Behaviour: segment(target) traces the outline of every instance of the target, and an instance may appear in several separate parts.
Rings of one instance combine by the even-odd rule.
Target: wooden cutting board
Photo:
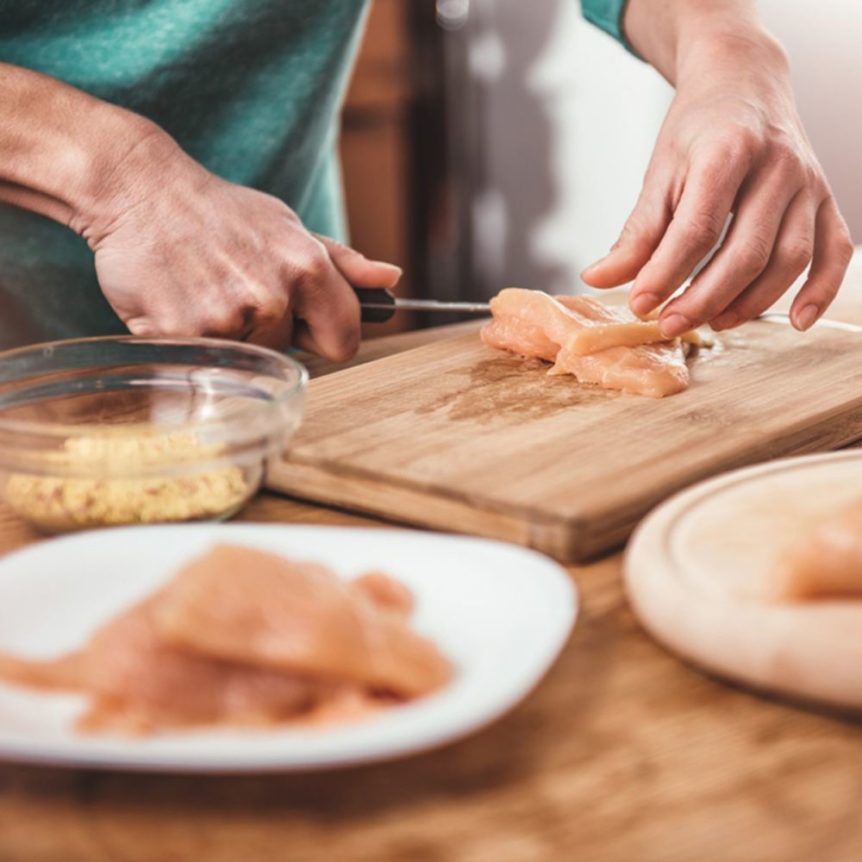
[[[647,511],[675,491],[718,472],[779,456],[833,449],[862,438],[862,334],[818,327],[803,336],[781,323],[757,321],[723,337],[719,349],[693,361],[693,385],[685,393],[659,400],[582,387],[569,377],[548,377],[545,367],[485,347],[472,332],[318,378],[310,384],[308,415],[285,460],[270,469],[269,487],[300,498],[378,515],[395,521],[498,538],[534,547],[565,561],[581,560],[621,543]]]
[[[837,599],[788,602],[776,600],[777,571],[790,544],[800,541],[800,533],[827,514],[862,499],[862,452],[854,450],[783,460],[751,467],[698,484],[660,506],[640,525],[627,550],[625,562],[626,588],[633,610],[647,630],[670,649],[702,668],[752,687],[862,713],[862,601]]]

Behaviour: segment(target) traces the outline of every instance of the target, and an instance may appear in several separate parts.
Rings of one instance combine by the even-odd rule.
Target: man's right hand
[[[213,336],[245,340],[281,349],[293,344],[334,361],[344,361],[353,355],[359,343],[360,311],[352,286],[393,287],[402,272],[390,264],[372,261],[338,242],[311,234],[287,205],[270,195],[221,180],[188,156],[164,133],[153,127],[112,170],[92,213],[79,214],[71,223],[94,249],[97,274],[104,295],[133,334],[159,336]]]

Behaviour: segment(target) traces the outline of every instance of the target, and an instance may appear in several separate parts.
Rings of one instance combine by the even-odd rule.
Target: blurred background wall
[[[673,92],[655,72],[581,19],[576,1],[557,0],[374,0],[366,43],[345,113],[344,158],[351,227],[356,244],[365,252],[396,260],[408,270],[404,291],[446,297],[486,297],[509,283],[569,293],[580,288],[578,272],[610,246],[637,196],[654,141]],[[790,51],[802,115],[858,241],[862,241],[862,179],[855,165],[862,141],[862,63],[858,51],[862,4],[855,0],[761,0],[764,19]]]

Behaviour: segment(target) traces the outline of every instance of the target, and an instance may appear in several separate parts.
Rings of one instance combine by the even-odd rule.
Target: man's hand
[[[792,304],[791,319],[799,330],[807,329],[821,316],[837,293],[853,251],[849,232],[801,124],[795,106],[785,53],[754,19],[750,3],[739,0],[671,1],[632,0],[625,23],[635,47],[676,85],[677,93],[662,129],[638,201],[610,255],[583,272],[584,281],[596,287],[612,287],[634,280],[630,301],[635,313],[646,314],[671,297],[719,240],[730,216],[731,220],[720,247],[684,293],[667,304],[661,314],[662,332],[671,337],[706,321],[719,330],[737,326],[767,310],[811,264],[807,279]]]
[[[75,225],[94,249],[97,275],[106,298],[134,335],[203,335],[241,339],[278,348],[294,344],[337,362],[350,358],[358,347],[360,319],[358,302],[351,286],[392,287],[401,275],[397,267],[373,261],[332,240],[310,234],[290,208],[272,196],[219,179],[183,153],[168,137],[157,133],[137,147],[115,168],[113,181],[107,185],[93,217]]]
[[[94,251],[98,279],[108,301],[134,334],[183,336],[206,335],[248,340],[282,349],[292,343],[338,362],[354,354],[359,340],[359,306],[351,287],[393,287],[401,273],[397,267],[370,260],[333,240],[312,235],[285,204],[269,195],[221,180],[185,154],[167,134],[150,121],[99,100],[47,76],[0,63],[0,103],[4,106],[0,131],[0,200],[43,214],[69,226],[85,237]]]

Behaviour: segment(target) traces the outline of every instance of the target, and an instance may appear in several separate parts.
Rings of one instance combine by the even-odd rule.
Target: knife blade
[[[490,313],[490,306],[488,302],[458,302],[396,297],[390,290],[381,288],[363,288],[353,287],[359,299],[363,322],[385,322],[392,318],[397,311],[408,310],[435,312],[444,312],[469,315],[486,314]],[[835,320],[824,318],[817,321],[813,326],[857,333],[862,332],[862,326]],[[777,312],[763,312],[757,319],[769,322],[775,322],[793,326],[788,314]]]
[[[353,288],[360,302],[363,322],[386,322],[399,310],[441,312],[471,315],[490,313],[490,307],[488,302],[454,302],[396,297],[390,290],[379,288]]]

